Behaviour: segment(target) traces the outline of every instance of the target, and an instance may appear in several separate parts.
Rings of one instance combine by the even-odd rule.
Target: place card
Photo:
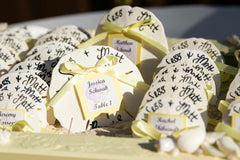
[[[186,117],[185,115],[181,115],[165,114],[150,112],[148,115],[148,123],[151,124],[151,125],[162,133],[169,135],[172,133],[180,130],[186,128]]]
[[[141,47],[142,46],[140,42],[133,39],[131,39],[127,37],[122,34],[109,34],[108,37],[108,46],[110,46],[115,49],[125,54],[131,61],[137,65],[140,63],[140,59]]]
[[[119,111],[120,109],[121,104],[122,100],[122,94],[117,79],[114,78],[109,76],[105,76],[104,74],[92,74],[94,75],[89,75],[82,78],[78,80],[78,81],[75,85],[75,89],[76,89],[79,101],[80,106],[82,110],[84,117],[84,119],[89,119],[97,117],[101,114],[104,113],[113,113]]]
[[[1,109],[0,107],[0,121],[1,121],[3,125],[8,126],[10,126],[16,122],[21,120],[25,120],[25,110],[21,109]]]

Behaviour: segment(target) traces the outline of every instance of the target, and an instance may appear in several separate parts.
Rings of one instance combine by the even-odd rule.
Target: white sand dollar
[[[157,84],[157,82],[161,82],[164,78],[162,77],[166,76],[170,76],[167,74],[169,74],[173,75],[169,78],[174,79],[172,78],[181,76],[179,82],[186,82],[197,87],[198,88],[202,88],[202,87],[212,92],[213,94],[212,98],[210,99],[209,103],[215,105],[217,100],[217,96],[218,94],[216,88],[215,81],[214,81],[212,76],[208,73],[201,72],[198,68],[195,68],[191,66],[185,64],[183,65],[178,66],[172,65],[168,65],[160,70],[155,76],[153,81],[153,85]],[[196,80],[190,80],[190,76],[193,77],[191,78]],[[170,82],[173,80],[169,81]],[[199,85],[200,83],[200,87]]]
[[[41,36],[37,41],[35,45],[40,45],[44,43],[54,41],[66,43],[73,46],[73,47],[77,47],[78,45],[79,44],[85,41],[90,38],[90,35],[84,30],[77,27],[73,25],[66,25],[68,26],[63,26],[56,28],[50,32],[46,34]]]
[[[197,107],[193,105],[188,103],[185,101],[178,98],[162,97],[158,97],[152,101],[147,103],[143,106],[141,108],[136,118],[136,120],[143,120],[147,121],[149,116],[148,114],[152,112],[156,113],[178,115],[185,115],[186,117],[186,127],[200,126],[201,128],[205,129],[205,125],[202,118],[201,114],[197,109]]]
[[[176,70],[176,67],[169,67],[170,72],[163,74],[161,73],[164,73],[160,71],[159,73],[155,75],[153,82],[151,85],[151,87],[158,84],[159,83],[164,82],[181,83],[185,82],[196,87],[200,89],[201,88],[207,88],[206,85],[207,84],[203,81],[200,81],[195,77],[192,75],[188,73],[186,73],[182,71],[178,68]],[[170,70],[171,69],[173,70]]]
[[[84,131],[91,128],[91,122],[95,121],[100,126],[108,125],[114,123],[111,121],[130,120],[133,118],[131,116],[135,117],[138,109],[139,104],[145,92],[139,91],[128,85],[121,82],[119,82],[120,87],[126,107],[127,111],[132,115],[130,116],[125,112],[121,113],[120,118],[118,113],[114,113],[108,116],[107,115],[98,117],[96,119],[84,120],[81,109],[79,106],[76,93],[73,87],[71,87],[70,91],[53,106],[55,116],[60,122],[63,127],[68,129],[70,126],[71,118],[73,119],[71,129],[72,132],[77,132]],[[65,62],[75,62],[85,67],[94,67],[96,63],[104,57],[108,55],[114,56],[118,58],[118,62],[113,68],[121,73],[125,73],[129,76],[139,81],[143,81],[140,73],[137,68],[125,55],[110,47],[104,46],[94,46],[84,49],[79,49],[69,54],[62,57],[57,65],[54,69],[50,87],[49,92],[50,99],[54,97],[56,94],[72,77],[78,79],[78,77],[74,77],[69,74],[62,74],[59,70],[60,65]],[[61,79],[61,81],[58,80]]]
[[[50,30],[44,27],[33,25],[26,25],[28,26],[20,27],[10,27],[6,29],[3,33],[4,34],[10,35],[15,37],[19,37],[25,40],[39,37],[39,36],[44,34],[48,32]]]
[[[174,50],[184,49],[199,50],[204,52],[208,54],[210,54],[211,58],[215,61],[217,61],[223,63],[224,63],[223,56],[221,54],[220,50],[210,41],[206,39],[202,38],[187,38],[189,39],[185,39],[175,44],[171,47],[170,51],[176,51]]]
[[[48,42],[41,45],[36,46],[34,47],[29,51],[26,54],[27,59],[25,60],[31,60],[34,58],[29,58],[29,56],[39,55],[44,54],[49,55],[49,57],[47,57],[47,59],[40,58],[40,60],[51,60],[55,58],[59,57],[59,58],[67,54],[72,52],[75,48],[72,46],[66,43],[58,42],[52,41],[54,42]]]
[[[7,63],[1,59],[0,60],[0,76],[3,75],[8,72],[9,67]]]
[[[31,36],[31,38],[35,38],[36,39],[40,36],[45,34],[50,31],[49,30],[49,29],[45,27],[41,26],[33,25],[26,25],[28,26],[24,26],[24,29],[28,30],[27,31]]]
[[[201,72],[204,76],[212,76],[214,80],[216,85],[217,93],[219,93],[221,82],[220,72],[217,67],[213,60],[204,52],[196,50],[182,49],[180,50],[172,51],[172,52],[165,56],[157,68],[161,68],[168,65],[172,65],[179,66],[183,64],[194,67],[195,68]]]
[[[16,63],[16,59],[14,57],[13,52],[6,47],[2,45],[0,45],[0,59],[6,64],[7,64],[5,68],[8,69],[15,63]]]
[[[46,63],[42,61],[33,60],[31,61],[24,61],[17,64],[12,67],[9,72],[13,72],[18,71],[20,73],[25,72],[29,72],[33,74],[37,75],[45,81],[49,86],[52,74],[52,67],[50,66]]]
[[[150,18],[155,22],[146,26],[142,25],[132,29],[138,33],[143,35],[155,41],[161,45],[167,50],[168,46],[163,26],[161,22],[154,14],[147,10],[139,7],[120,6],[112,9],[100,20],[98,27],[96,31],[96,35],[101,34],[99,33],[106,32],[102,28],[104,23],[108,22],[115,23],[123,27],[125,27]],[[140,49],[140,70],[144,78],[147,83],[151,83],[152,79],[153,72],[160,60],[165,54],[156,49],[147,43],[143,42],[142,46]],[[135,42],[133,42],[128,38],[123,39],[116,37],[116,43],[120,42],[118,46],[114,44],[110,46],[120,51],[124,51],[127,56],[135,63],[137,63],[137,54],[134,46]],[[101,45],[108,45],[108,40],[112,40],[110,38],[103,40],[96,44]]]
[[[17,72],[11,72],[0,77],[0,89],[4,89],[6,87],[11,84],[18,83],[21,85],[32,87],[34,90],[38,91],[38,92],[42,97],[46,97],[47,95],[48,88],[48,84],[44,81],[38,76],[34,74],[28,73],[24,73],[24,72],[20,74],[16,71]]]
[[[21,37],[16,37],[7,35],[3,35],[1,36],[0,37],[0,44],[7,47],[11,48],[14,52],[13,53],[16,60],[19,60],[20,58],[20,54],[25,53],[29,48],[27,44],[24,39],[20,38]]]
[[[224,113],[223,117],[223,121],[227,124],[232,125],[232,118],[233,114],[239,114],[240,112],[240,100],[239,98],[235,100],[234,100],[229,104],[228,109],[226,112],[227,113]]]
[[[24,61],[38,60],[43,61],[49,65],[53,68],[55,67],[58,62],[59,59],[63,56],[70,53],[76,48],[66,43],[58,42],[54,42],[54,41],[52,42],[48,42],[41,45],[36,46],[34,47],[28,52]]]
[[[63,35],[55,33],[51,33],[53,34],[46,34],[38,38],[37,43],[36,41],[35,46],[43,44],[47,42],[50,42],[55,41],[64,43],[74,46],[72,47],[77,47],[78,44],[80,44],[79,41],[78,41],[74,38],[68,35]]]
[[[239,85],[240,77],[240,73],[238,72],[235,76],[230,85],[228,91],[226,95],[226,98],[225,99],[230,102],[234,100],[236,97],[240,96],[240,83]]]
[[[159,97],[165,97],[178,98],[184,100],[188,103],[195,106],[202,112],[206,111],[208,106],[208,102],[206,94],[204,90],[199,89],[194,86],[184,83],[177,84],[169,82],[163,82],[159,83],[153,87],[150,88],[146,93],[142,101],[141,106],[145,105],[146,103],[150,102],[155,99]]]
[[[50,33],[62,34],[71,36],[80,42],[80,43],[85,41],[91,37],[88,32],[81,28],[74,25],[66,25],[58,27],[51,31],[53,32]]]
[[[39,130],[40,128],[38,127],[46,127],[47,123],[47,119],[46,108],[42,100],[41,96],[37,91],[32,88],[28,86],[21,85],[17,83],[14,83],[10,85],[1,90],[1,98],[0,105],[2,109],[24,109],[26,113],[25,117],[27,122],[38,132],[41,130]]]

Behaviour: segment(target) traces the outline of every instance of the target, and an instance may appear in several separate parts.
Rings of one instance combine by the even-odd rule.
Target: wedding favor
[[[58,42],[62,42],[70,45],[74,47],[76,47],[81,43],[85,41],[90,38],[90,36],[87,32],[82,29],[78,28],[79,27],[68,25],[70,26],[64,26],[57,28],[56,28],[50,32],[38,38],[37,43],[36,41],[35,46],[43,44],[47,42],[57,41]]]
[[[210,41],[206,39],[202,38],[187,38],[189,39],[185,39],[177,43],[172,46],[171,47],[170,51],[176,51],[174,50],[184,49],[197,50],[202,51],[208,54],[214,61],[218,61],[219,62],[224,63],[224,60],[222,55],[221,54],[220,50]]]
[[[195,50],[183,49],[179,50],[173,51],[163,58],[163,59],[157,68],[161,68],[166,66],[169,65],[181,66],[181,65],[185,64],[185,65],[190,67],[190,66],[196,69],[201,73],[203,77],[212,77],[215,82],[217,92],[219,95],[219,91],[221,82],[220,72],[217,67],[213,60],[204,52]]]
[[[160,97],[164,97],[179,98],[195,106],[201,111],[206,111],[208,106],[208,101],[206,93],[204,90],[204,88],[198,88],[192,85],[190,85],[184,82],[182,83],[162,82],[160,83],[159,83],[153,87],[150,88],[146,93],[142,101],[141,106],[142,106],[148,102],[150,102],[156,98]]]
[[[158,129],[162,132],[167,134],[171,134],[171,133],[185,128],[188,127],[198,126],[205,130],[205,125],[203,121],[202,117],[196,106],[190,104],[185,101],[178,98],[163,97],[159,97],[150,102],[147,103],[141,107],[139,112],[137,115],[136,120],[144,120],[153,125],[157,129]]]
[[[96,36],[91,39],[85,43],[78,46],[79,48],[83,48],[87,46],[95,44],[102,45],[106,45],[110,46],[119,51],[124,53],[131,61],[139,66],[144,79],[147,83],[151,83],[152,79],[151,79],[154,70],[161,59],[163,57],[168,53],[168,46],[163,26],[161,22],[154,14],[147,10],[139,7],[121,6],[111,9],[100,21],[98,27],[96,31]]]
[[[148,124],[152,126],[159,131],[160,136],[159,139],[160,142],[163,137],[164,140],[165,135],[176,138],[176,145],[180,150],[185,152],[192,153],[196,151],[202,143],[205,137],[206,133],[205,125],[203,121],[202,117],[196,106],[190,104],[183,100],[176,98],[163,97],[159,97],[150,102],[146,103],[140,110],[137,116],[135,121],[132,126],[133,134],[141,134],[141,132],[147,132],[148,135],[157,134],[156,131],[150,130],[150,126],[146,126],[143,121],[147,121]],[[138,125],[134,125],[138,123]]]
[[[21,85],[18,83],[13,83],[5,87],[4,90],[1,90],[0,109],[1,115],[0,113],[1,122],[5,125],[11,125],[18,121],[25,120],[31,127],[35,132],[40,132],[40,128],[42,127],[46,127],[47,123],[47,117],[45,104],[43,102],[40,94],[34,89],[29,86]]]
[[[70,53],[76,48],[66,43],[58,42],[54,42],[54,41],[52,42],[48,42],[41,45],[36,46],[31,49],[26,55],[25,57],[26,57],[24,61],[38,60],[43,61],[49,65],[53,68],[55,67],[59,59],[63,56]]]
[[[13,50],[11,50],[8,48],[2,45],[0,45],[0,70],[3,71],[7,72],[14,63],[16,63],[16,59],[13,57],[15,56],[12,51]]]
[[[240,83],[239,85],[240,77],[240,73],[238,72],[235,76],[235,77],[232,81],[229,87],[228,91],[226,95],[226,98],[225,99],[230,102],[234,100],[234,99],[239,97],[240,95]]]
[[[148,88],[148,85],[144,83],[141,75],[136,66],[122,53],[110,47],[104,46],[93,46],[85,49],[79,49],[69,54],[62,57],[57,65],[54,69],[50,87],[49,90],[50,101],[48,105],[53,107],[54,113],[55,116],[64,128],[71,130],[71,132],[81,132],[95,127],[106,126],[121,121],[131,120],[135,118],[142,98]]]
[[[226,112],[223,115],[223,122],[231,126],[240,132],[240,125],[239,127],[240,121],[239,123],[240,117],[240,100],[239,98],[235,100],[230,103],[228,107]]]
[[[27,52],[25,60],[31,60],[35,59],[40,60],[51,60],[57,58],[59,58],[67,54],[72,52],[75,48],[72,46],[65,43],[60,42],[56,42],[52,41],[54,42],[48,42],[41,45],[36,46],[32,48],[29,52]]]
[[[8,90],[8,85],[14,84],[18,84],[17,83],[22,86],[29,86],[29,91],[31,92],[32,89],[37,91],[41,96],[42,98],[47,96],[48,86],[46,82],[44,81],[38,76],[34,74],[25,72],[21,73],[18,73],[18,71],[14,72],[11,72],[0,77],[0,89],[3,90]]]
[[[13,55],[16,60],[20,60],[21,59],[20,54],[23,54],[28,51],[29,48],[27,44],[24,39],[20,38],[21,37],[16,37],[7,35],[3,35],[1,36],[0,37],[0,44],[9,48],[13,50]]]
[[[18,73],[22,73],[24,72],[31,73],[37,75],[45,81],[49,86],[50,82],[52,73],[52,67],[50,66],[46,63],[42,61],[34,60],[30,61],[25,61],[18,63],[11,68],[9,72],[13,72],[18,71]]]
[[[36,39],[41,35],[45,34],[50,30],[46,28],[41,26],[31,25],[26,25],[28,26],[20,27],[11,27],[7,28],[4,32],[2,32],[3,34],[8,35],[15,37],[19,37],[25,40],[32,39]]]

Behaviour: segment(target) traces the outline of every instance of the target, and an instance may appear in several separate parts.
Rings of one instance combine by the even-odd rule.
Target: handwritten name
[[[199,93],[198,95],[195,90],[195,88],[191,88],[189,84],[188,86],[184,87],[181,88],[183,89],[179,92],[179,96],[181,97],[185,97],[182,99],[185,100],[187,98],[191,99],[194,104],[199,103],[197,102],[202,102],[202,96],[201,98]]]

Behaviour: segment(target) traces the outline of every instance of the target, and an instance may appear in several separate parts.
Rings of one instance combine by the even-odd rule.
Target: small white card
[[[172,133],[182,129],[186,127],[186,117],[185,115],[181,115],[165,114],[150,112],[148,116],[148,123],[150,124],[158,130],[163,133],[166,134],[170,135]]]
[[[12,125],[13,124],[18,121],[26,119],[25,118],[25,110],[23,109],[0,109],[0,121],[1,121],[3,125],[8,126]]]

